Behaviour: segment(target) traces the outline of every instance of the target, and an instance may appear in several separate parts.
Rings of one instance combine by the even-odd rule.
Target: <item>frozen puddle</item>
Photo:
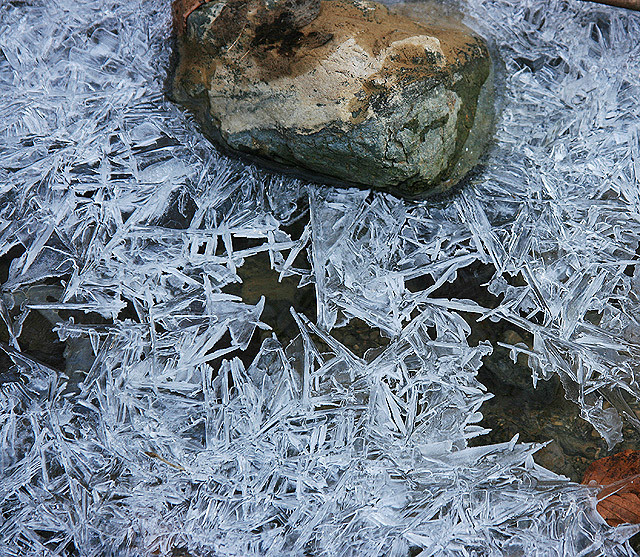
[[[271,176],[222,158],[196,130],[191,118],[163,99],[162,83],[168,63],[169,2],[5,1],[0,12],[0,253],[13,257],[0,302],[6,356],[0,375],[0,552],[4,555],[533,555],[631,555],[626,541],[638,527],[609,528],[595,511],[595,493],[533,463],[534,446],[517,442],[468,447],[480,434],[481,404],[491,396],[475,377],[491,343],[469,344],[470,328],[461,313],[513,325],[533,335],[533,349],[516,344],[514,352],[527,351],[535,380],[559,374],[567,394],[611,447],[621,440],[622,422],[638,421],[627,405],[640,397],[636,374],[640,353],[638,242],[640,235],[640,14],[575,1],[473,0],[466,9],[475,27],[494,41],[504,61],[502,109],[494,147],[483,169],[464,191],[444,204],[410,203],[383,194],[319,188]],[[316,289],[317,319],[294,312],[291,318],[300,332],[287,344],[269,331],[262,298],[249,302],[235,293],[244,262],[267,256],[275,273]],[[36,311],[45,316],[67,347],[67,371],[46,366],[21,350],[21,326]],[[476,262],[496,267],[487,289],[501,300],[495,309],[463,297],[437,297],[439,287]],[[385,348],[362,358],[345,347],[336,328],[356,318],[390,339]],[[262,330],[253,361],[242,358]]]

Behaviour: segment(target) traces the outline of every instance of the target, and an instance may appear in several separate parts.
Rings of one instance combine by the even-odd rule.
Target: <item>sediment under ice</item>
[[[638,14],[580,2],[524,0],[472,0],[465,9],[472,24],[493,41],[502,59],[499,76],[501,111],[494,145],[481,171],[461,193],[443,203],[409,202],[365,191],[325,189],[271,176],[222,157],[198,132],[190,117],[164,99],[162,89],[169,56],[169,4],[163,1],[41,0],[5,2],[0,10],[0,254],[17,253],[1,291],[0,314],[11,336],[4,349],[13,365],[0,371],[0,552],[4,555],[167,555],[179,547],[194,555],[406,555],[411,547],[422,555],[632,555],[625,542],[637,527],[609,528],[595,511],[595,492],[537,466],[531,458],[537,447],[516,442],[469,448],[465,440],[481,434],[479,407],[490,395],[474,377],[491,344],[470,347],[462,311],[515,324],[533,334],[532,364],[534,380],[559,373],[568,395],[611,446],[619,441],[627,402],[640,396],[636,373],[640,352],[638,241],[640,234],[640,18]],[[261,321],[262,301],[254,306],[224,292],[247,258],[266,251],[275,272],[316,285],[318,322],[294,313],[301,334],[285,347],[275,335],[265,340],[252,364],[240,359]],[[52,370],[21,352],[20,327],[33,310],[45,314],[68,347],[67,370]],[[498,308],[487,309],[470,300],[436,298],[437,288],[477,261],[496,267],[488,288],[502,298]],[[357,316],[392,339],[382,353],[362,360],[331,337],[331,329]],[[412,293],[406,281],[430,276],[435,286]],[[286,230],[309,211],[310,222],[296,238]],[[91,351],[92,358],[74,358],[73,349]],[[295,266],[305,255],[312,269]]]

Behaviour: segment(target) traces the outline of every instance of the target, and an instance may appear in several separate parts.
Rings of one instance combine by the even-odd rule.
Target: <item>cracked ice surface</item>
[[[0,371],[0,552],[4,555],[153,555],[184,547],[192,555],[406,555],[411,547],[425,555],[626,555],[634,527],[608,528],[594,510],[595,494],[532,463],[536,447],[516,442],[468,449],[466,440],[481,434],[479,410],[489,395],[474,377],[491,345],[468,346],[469,327],[459,312],[475,312],[480,318],[509,321],[533,333],[531,356],[534,380],[558,372],[569,395],[611,445],[620,440],[621,414],[634,418],[626,403],[638,399],[638,271],[640,148],[640,16],[596,5],[555,1],[473,0],[466,11],[502,55],[500,111],[495,144],[482,170],[461,194],[444,203],[408,203],[383,194],[318,188],[264,174],[221,157],[198,133],[189,117],[163,99],[162,81],[168,62],[168,2],[5,1],[0,12],[0,254],[19,247],[1,291],[0,315],[8,330],[10,367]],[[293,312],[301,334],[287,346],[267,337],[252,363],[240,360],[261,322],[263,300],[253,306],[225,292],[246,260],[264,251],[275,272],[317,285],[318,322]],[[68,351],[66,370],[52,370],[21,351],[21,328],[30,311],[44,314],[71,351],[83,345],[93,358],[76,359]],[[502,297],[498,308],[485,308],[470,300],[437,298],[438,287],[478,260],[497,269],[487,288]],[[357,316],[392,339],[376,357],[360,359],[331,337],[331,329]],[[428,276],[433,286],[411,292],[407,281]],[[287,225],[307,216],[311,219],[298,238]],[[295,266],[300,255],[307,256],[312,270]]]

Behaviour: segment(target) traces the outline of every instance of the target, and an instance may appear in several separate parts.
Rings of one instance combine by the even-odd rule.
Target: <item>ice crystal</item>
[[[0,315],[7,333],[0,373],[0,552],[4,555],[170,555],[181,549],[192,555],[441,555],[628,555],[633,526],[609,528],[595,511],[595,492],[535,465],[531,456],[539,447],[517,442],[469,448],[468,438],[480,436],[480,406],[490,395],[475,377],[491,343],[469,344],[470,327],[460,313],[517,325],[533,334],[533,347],[512,346],[528,353],[534,381],[558,373],[568,395],[611,446],[621,439],[621,416],[638,421],[628,404],[640,398],[636,369],[640,350],[638,243],[640,236],[640,16],[614,8],[555,0],[473,0],[464,8],[471,24],[491,40],[499,57],[500,110],[495,142],[481,169],[459,194],[444,202],[407,202],[386,194],[318,187],[275,176],[224,158],[202,137],[189,116],[164,99],[163,80],[170,60],[168,1],[6,0],[0,9],[0,251],[11,263],[0,297]],[[266,334],[247,361],[258,330],[271,329],[262,319],[264,300],[251,304],[228,292],[247,259],[266,253],[275,272],[315,285],[318,309],[316,322],[291,310],[300,334],[286,345],[274,334]],[[21,337],[31,312],[40,312],[66,344],[66,369],[51,368],[23,350]],[[500,299],[491,309],[464,296],[441,298],[440,288],[477,261],[496,268],[487,288]],[[357,317],[391,339],[389,345],[360,359],[332,336],[332,330]],[[296,233],[293,224],[309,216],[309,223]]]

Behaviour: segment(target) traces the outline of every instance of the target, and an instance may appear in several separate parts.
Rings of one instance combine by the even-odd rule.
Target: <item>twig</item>
[[[640,10],[640,0],[586,0],[588,1],[619,7],[634,10]]]

